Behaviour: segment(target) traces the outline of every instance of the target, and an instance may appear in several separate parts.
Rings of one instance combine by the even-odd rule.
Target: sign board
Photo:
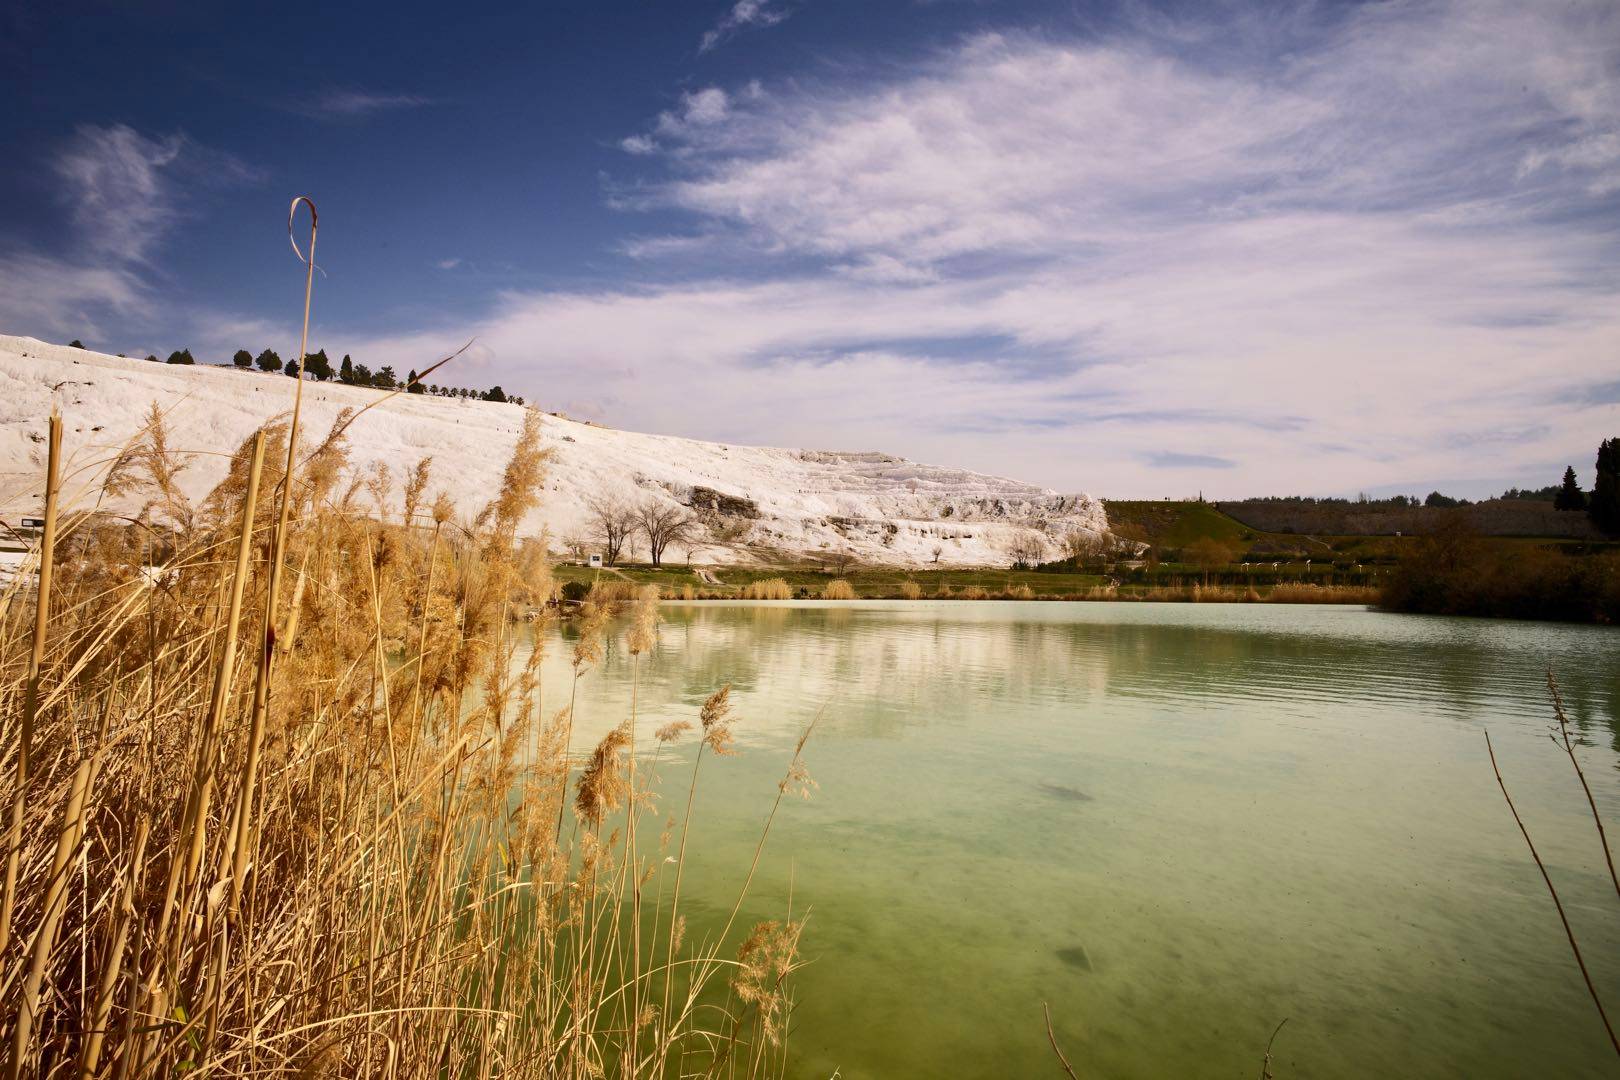
[[[588,565],[593,568],[601,568],[603,565],[603,560],[601,554],[591,554],[588,561]]]
[[[43,528],[45,524],[45,520],[41,518],[23,517],[20,521],[20,527],[27,528]]]

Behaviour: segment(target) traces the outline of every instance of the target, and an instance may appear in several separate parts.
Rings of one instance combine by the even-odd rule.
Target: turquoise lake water
[[[730,681],[740,754],[703,764],[684,902],[695,936],[718,928],[741,886],[760,826],[802,728],[820,718],[805,754],[819,789],[810,801],[783,803],[741,922],[810,912],[790,1045],[792,1077],[1061,1076],[1041,1020],[1044,1001],[1069,1059],[1083,1077],[1254,1077],[1275,1026],[1277,1078],[1613,1076],[1615,1062],[1544,888],[1492,776],[1482,732],[1489,728],[1511,790],[1566,903],[1599,985],[1620,1010],[1620,909],[1570,762],[1552,742],[1544,671],[1556,668],[1599,807],[1620,834],[1620,629],[1388,615],[1351,607],[1082,603],[665,604],[658,647],[640,669],[638,744]],[[629,712],[630,662],[619,642],[581,683],[575,749],[582,753]],[[545,667],[548,706],[568,680],[566,628],[551,632]],[[662,756],[665,810],[685,796],[691,750]]]

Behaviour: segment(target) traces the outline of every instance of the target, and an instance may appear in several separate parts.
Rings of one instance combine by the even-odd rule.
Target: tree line
[[[363,363],[356,363],[345,353],[335,370],[325,349],[305,355],[303,369],[305,374],[319,381],[335,380],[344,385],[367,386],[390,390],[403,388],[412,394],[524,404],[520,396],[508,396],[499,385],[483,390],[420,383],[414,369],[401,380],[391,365],[385,365],[375,372]],[[295,378],[299,373],[299,366],[295,357],[283,363],[275,350],[265,349],[256,358],[243,348],[233,354],[232,363],[239,369],[257,368],[267,373],[280,372]]]
[[[335,370],[324,349],[305,356],[304,373],[318,381],[336,380],[345,385],[366,386],[390,390],[404,388],[410,393],[441,397],[488,401],[524,405],[524,398],[516,395],[508,396],[500,385],[482,390],[419,383],[417,373],[412,369],[402,381],[389,364],[374,373],[364,364],[356,364],[346,353]],[[293,377],[299,376],[299,366],[295,357],[284,362],[274,350],[264,349],[256,357],[245,349],[238,349],[231,359],[235,368],[245,370],[257,369],[266,373],[281,373]],[[196,365],[196,360],[188,347],[173,351],[163,362],[172,365]],[[75,338],[68,346],[83,349],[83,343]],[[145,359],[149,362],[159,362],[159,356],[150,353]]]
[[[1605,534],[1620,535],[1620,436],[1601,441],[1596,458],[1594,484],[1590,492],[1582,489],[1573,466],[1567,466],[1560,483],[1534,489],[1510,488],[1498,497],[1503,501],[1549,501],[1560,511],[1587,513],[1596,527]],[[1239,500],[1248,503],[1333,507],[1355,507],[1372,510],[1384,510],[1420,507],[1435,508],[1455,508],[1473,505],[1468,499],[1449,496],[1436,490],[1423,497],[1404,494],[1375,499],[1364,494],[1353,500],[1340,497],[1274,496]]]
[[[1567,466],[1553,499],[1555,507],[1561,511],[1587,513],[1595,527],[1607,535],[1620,534],[1620,436],[1601,441],[1597,452],[1593,489],[1588,493],[1582,489],[1572,466]]]

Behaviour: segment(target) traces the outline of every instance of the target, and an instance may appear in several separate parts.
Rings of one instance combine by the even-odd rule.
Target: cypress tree
[[[1573,466],[1566,468],[1562,484],[1554,499],[1555,509],[1562,511],[1580,511],[1586,509],[1586,495],[1579,486]]]
[[[1596,461],[1596,474],[1593,490],[1588,506],[1588,512],[1594,524],[1602,531],[1609,534],[1620,533],[1620,437],[1604,440],[1600,445]]]
[[[255,362],[262,371],[269,373],[280,372],[282,365],[279,356],[274,350],[266,349],[260,353]]]
[[[355,380],[354,366],[349,355],[345,354],[341,361],[338,377],[341,382],[345,384],[353,384]]]

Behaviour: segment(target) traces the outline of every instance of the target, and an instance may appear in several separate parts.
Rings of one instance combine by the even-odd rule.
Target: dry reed
[[[793,598],[793,590],[785,580],[780,578],[773,578],[754,581],[745,585],[740,594],[740,598],[746,600],[787,600]]]
[[[61,422],[52,419],[42,549],[0,594],[0,801],[9,811],[6,885],[0,900],[0,1034],[8,1077],[198,1076],[582,1077],[702,1073],[776,1075],[799,924],[756,929],[739,943],[722,932],[686,948],[675,931],[688,825],[673,864],[638,838],[659,750],[634,744],[634,709],[591,754],[577,785],[569,783],[574,687],[542,687],[540,660],[553,586],[544,562],[517,532],[536,502],[545,466],[536,414],[528,415],[496,499],[459,528],[426,459],[405,473],[401,506],[385,474],[351,475],[343,418],[312,445],[272,423],[232,454],[227,478],[196,508],[178,494],[182,461],[157,411],[140,437],[91,483],[60,459]],[[656,592],[604,580],[582,607],[573,686],[602,661],[610,607],[634,604],[626,642],[635,665],[656,640]],[[731,719],[706,705],[696,759],[727,752]],[[134,522],[82,510],[109,492],[146,500]],[[648,917],[672,933],[659,941],[641,934]],[[803,773],[797,752],[783,785]],[[57,497],[71,474],[76,497]]]
[[[843,579],[835,579],[827,583],[822,590],[822,600],[856,600],[856,593],[851,583]]]

